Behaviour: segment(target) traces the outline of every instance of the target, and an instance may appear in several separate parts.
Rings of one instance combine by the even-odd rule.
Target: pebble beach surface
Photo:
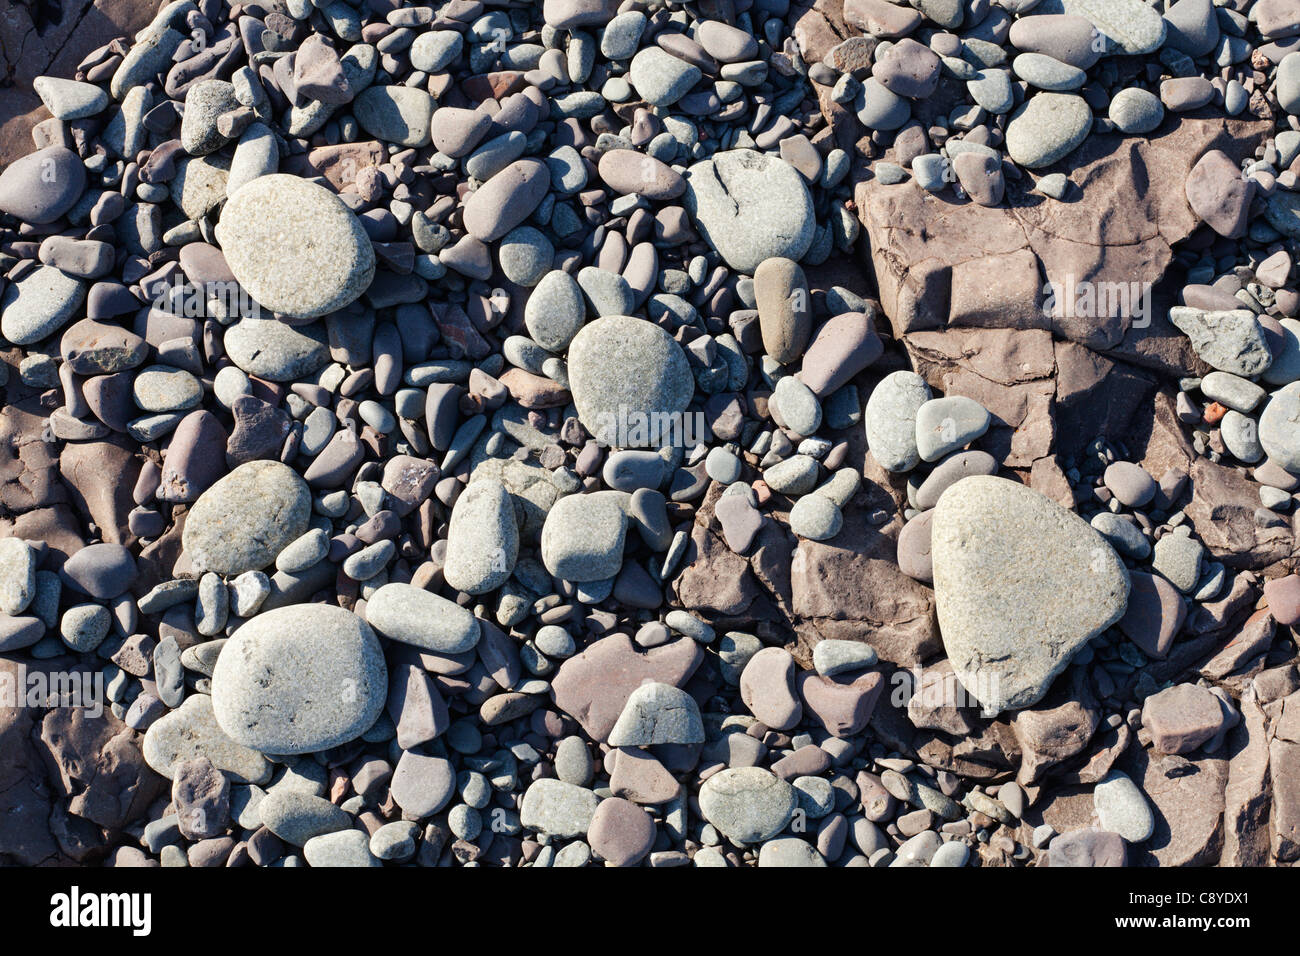
[[[131,866],[882,867],[1288,865],[1300,858],[1300,579],[1293,502],[1300,480],[1300,4],[1292,0],[816,0],[656,1],[173,0],[150,8],[144,29],[101,37],[74,69],[25,82],[45,108],[0,177],[0,679],[74,673],[100,688],[104,712],[0,698],[0,863]]]

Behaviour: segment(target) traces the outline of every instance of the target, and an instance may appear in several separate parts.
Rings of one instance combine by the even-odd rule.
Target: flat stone
[[[640,685],[630,696],[608,737],[609,745],[615,747],[636,747],[663,744],[695,744],[704,742],[704,728],[697,703],[689,694],[673,685],[652,682]]]
[[[225,204],[216,234],[230,269],[244,291],[265,309],[296,318],[316,317],[337,311],[355,301],[369,286],[375,273],[375,256],[370,240],[354,214],[331,191],[292,175],[276,174],[259,178],[239,189]]]
[[[606,316],[584,326],[571,341],[568,354],[569,384],[581,423],[603,444],[618,447],[656,447],[673,441],[674,434],[680,440],[684,426],[683,415],[694,394],[695,382],[682,348],[662,328],[646,320],[625,316]]]
[[[929,387],[921,376],[909,371],[898,371],[888,374],[872,391],[867,402],[864,417],[868,449],[879,464],[886,470],[894,473],[910,471],[920,462],[920,454],[918,446],[916,417],[919,411],[932,397]]]
[[[470,611],[439,595],[410,584],[394,582],[382,585],[372,595],[366,605],[366,621],[380,634],[388,638],[441,654],[462,654],[477,646],[481,633],[479,622]]]
[[[555,779],[542,778],[533,781],[525,791],[520,808],[520,821],[524,827],[541,831],[555,838],[565,839],[581,836],[587,833],[601,801],[593,791]]]
[[[1094,806],[1102,829],[1119,834],[1127,843],[1142,843],[1151,837],[1155,828],[1155,819],[1149,803],[1137,785],[1121,771],[1112,771],[1107,777],[1095,786],[1093,794]]]
[[[944,644],[960,683],[991,713],[1026,707],[1041,699],[1054,679],[1085,644],[1124,615],[1129,591],[1128,571],[1105,539],[1084,521],[1042,495],[1012,481],[990,476],[971,476],[950,487],[939,500],[933,521],[932,550],[937,616]],[[1024,549],[1023,541],[1036,541],[1034,549]]]
[[[757,767],[727,768],[709,777],[701,788],[699,796],[700,810],[705,819],[731,840],[740,844],[763,843],[780,833],[791,819],[797,806],[796,792],[792,786],[765,769]]]
[[[284,754],[312,753],[351,741],[369,729],[383,709],[388,689],[387,669],[379,642],[367,623],[347,610],[322,604],[301,604],[264,612],[245,623],[235,632],[219,657],[212,676],[212,708],[221,727],[234,741],[265,753]]]
[[[1006,131],[1006,148],[1013,161],[1032,170],[1049,166],[1073,152],[1087,137],[1092,125],[1092,112],[1082,97],[1073,94],[1045,92],[1033,96],[1013,114]]]
[[[206,490],[190,509],[182,534],[182,543],[195,568],[230,575],[264,568],[273,562],[281,550],[307,530],[311,512],[311,495],[306,483],[291,468],[278,462],[254,461],[237,467]]]
[[[762,260],[777,257],[800,261],[812,244],[815,228],[811,198],[802,175],[784,160],[744,149],[722,152],[690,168],[685,175],[687,186],[684,202],[702,237],[737,271],[752,275]]]

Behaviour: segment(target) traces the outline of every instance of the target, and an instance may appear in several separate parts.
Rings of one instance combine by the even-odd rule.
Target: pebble
[[[1155,130],[1164,119],[1164,106],[1158,97],[1146,90],[1134,86],[1120,91],[1112,98],[1108,111],[1108,117],[1120,131],[1132,135],[1141,135]]]
[[[548,512],[541,534],[541,559],[549,572],[559,579],[580,583],[605,580],[616,576],[623,563],[623,553],[628,524],[623,493],[614,490],[561,498]]]
[[[915,415],[916,446],[921,460],[933,462],[979,438],[987,431],[991,420],[988,411],[976,401],[961,395],[927,400],[917,408]]]
[[[799,262],[812,245],[815,228],[811,198],[802,175],[784,160],[751,150],[743,149],[721,152],[687,169],[684,203],[701,235],[733,270],[752,275],[762,261],[776,257]]]
[[[1006,131],[1006,148],[1013,161],[1029,169],[1037,169],[1049,166],[1073,152],[1086,138],[1092,124],[1092,113],[1085,100],[1073,94],[1045,92],[1032,97],[1013,114]]]
[[[195,568],[233,575],[264,568],[272,563],[282,550],[306,531],[311,514],[311,497],[306,483],[289,467],[278,462],[254,461],[239,466],[208,488],[192,506],[182,533],[182,544]]]
[[[260,177],[239,190],[225,205],[216,234],[227,264],[242,288],[263,308],[294,318],[310,318],[336,312],[355,301],[372,284],[376,262],[372,244],[355,215],[331,191],[292,175],[276,174]]]
[[[1293,474],[1300,474],[1300,431],[1295,427],[1300,420],[1300,381],[1283,387],[1271,395],[1259,418],[1258,425],[1258,440],[1269,461]]]
[[[51,266],[40,266],[7,285],[0,297],[0,334],[13,345],[29,345],[45,339],[63,327],[78,312],[85,300],[86,288],[83,282]]]
[[[378,717],[387,693],[387,672],[379,642],[366,622],[346,610],[325,605],[304,604],[263,612],[237,630],[218,660],[212,676],[212,705],[218,723],[232,740],[265,753],[284,754],[311,753],[351,741],[366,731]]]
[[[554,838],[565,839],[585,835],[591,826],[601,799],[591,790],[555,779],[542,778],[533,781],[525,791],[520,809],[520,821],[524,827],[540,831]]]
[[[470,611],[441,596],[406,583],[393,582],[377,587],[366,604],[366,620],[381,636],[440,654],[461,654],[471,650],[478,644],[481,634],[479,622]]]
[[[70,210],[85,191],[87,182],[86,168],[76,153],[62,146],[52,145],[16,159],[0,172],[0,211],[26,222],[40,225],[54,222]],[[6,331],[5,337],[13,341]]]
[[[828,540],[838,534],[842,526],[843,518],[841,510],[831,501],[821,495],[811,494],[799,498],[791,508],[789,517],[791,533],[816,541]]]
[[[681,416],[694,395],[695,381],[682,348],[660,327],[643,319],[625,316],[606,316],[585,325],[570,342],[568,354],[569,383],[580,421],[602,444],[623,447],[658,446],[670,440],[673,428],[679,436],[683,425]]]
[[[1265,371],[1271,363],[1272,357],[1259,322],[1250,311],[1243,309],[1227,311],[1212,311],[1175,305],[1170,311],[1169,318],[1191,341],[1192,348],[1200,358],[1215,369],[1248,378]]]
[[[1117,770],[1110,772],[1093,790],[1093,801],[1100,825],[1104,830],[1118,834],[1127,842],[1132,844],[1145,842],[1154,834],[1155,822],[1154,815],[1144,795],[1129,777]]]
[[[763,843],[782,832],[797,808],[796,792],[791,785],[761,767],[726,768],[708,778],[699,791],[700,810],[704,818],[730,839],[739,844]]]
[[[353,868],[378,867],[383,865],[370,851],[370,839],[365,832],[353,829],[318,835],[303,845],[303,856],[311,867],[342,867]]]
[[[651,682],[640,685],[630,696],[608,737],[608,744],[613,747],[634,747],[664,744],[699,744],[705,741],[704,726],[695,700],[686,692],[668,684]]]
[[[1085,644],[1124,615],[1129,591],[1128,571],[1108,543],[1084,521],[1041,494],[1006,479],[973,475],[952,486],[940,499],[933,517],[932,554],[937,614],[943,643],[959,680],[990,713],[1029,706],[1041,699],[1054,679]],[[1039,543],[1031,553],[1017,547],[1015,543],[1029,539]]]
[[[921,457],[918,442],[917,416],[921,408],[932,400],[929,387],[920,376],[907,370],[889,373],[873,390],[868,399],[864,416],[868,448],[881,467],[890,472],[906,472],[916,467]]]
[[[448,546],[443,570],[444,578],[449,586],[469,594],[483,594],[497,589],[508,579],[518,558],[520,541],[513,500],[506,487],[499,481],[489,478],[471,484],[457,500],[452,512],[448,533]]]

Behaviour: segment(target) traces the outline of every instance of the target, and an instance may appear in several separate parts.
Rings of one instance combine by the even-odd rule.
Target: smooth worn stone
[[[806,385],[819,400],[826,400],[861,371],[874,363],[883,354],[884,348],[871,317],[862,312],[846,312],[829,319],[816,330],[804,351],[798,379]]]
[[[1087,827],[1055,836],[1050,842],[1047,856],[1049,865],[1053,867],[1124,867],[1127,855],[1125,840],[1119,834],[1091,827]]]
[[[1259,418],[1258,440],[1269,461],[1293,474],[1300,474],[1300,398],[1300,382],[1287,385],[1271,395]]]
[[[885,132],[896,130],[903,126],[911,119],[912,111],[908,99],[892,91],[876,78],[872,77],[864,81],[853,104],[854,111],[863,125],[869,129]]]
[[[464,229],[473,237],[485,243],[499,239],[521,224],[540,204],[549,190],[551,181],[550,170],[544,162],[532,158],[517,160],[495,175],[467,197],[463,207]]]
[[[240,627],[223,650],[212,675],[212,708],[221,727],[234,741],[265,753],[296,754],[320,751],[351,741],[369,729],[382,711],[388,690],[387,670],[380,644],[367,623],[347,610],[320,604],[301,604],[263,612]]]
[[[547,570],[559,579],[581,583],[608,579],[617,575],[623,563],[623,553],[628,521],[622,492],[603,491],[582,495],[566,496],[555,503],[546,517],[541,536],[541,559]]]
[[[312,838],[303,847],[303,855],[309,865],[315,867],[371,868],[383,865],[370,851],[370,839],[366,833],[359,830],[349,829],[320,835]]]
[[[352,103],[352,109],[357,121],[366,132],[377,139],[406,147],[420,148],[430,143],[434,101],[426,91],[398,84],[388,85],[372,85],[360,93]]]
[[[52,115],[58,119],[67,122],[83,119],[98,114],[108,106],[110,101],[107,93],[94,84],[48,76],[38,76],[32,82],[32,88]]]
[[[543,832],[554,838],[566,839],[581,836],[588,832],[601,799],[591,790],[555,779],[542,778],[533,781],[524,793],[520,809],[520,823],[525,827]]]
[[[1133,87],[1120,90],[1112,99],[1108,109],[1108,117],[1121,132],[1133,135],[1140,135],[1149,133],[1158,127],[1163,120],[1165,111],[1164,106],[1156,95],[1144,89]]]
[[[1094,806],[1101,828],[1120,835],[1127,843],[1142,843],[1151,837],[1155,828],[1155,817],[1150,805],[1140,789],[1131,779],[1117,769],[1108,774],[1093,790]]]
[[[787,376],[779,380],[770,400],[776,407],[785,427],[798,436],[810,436],[815,434],[821,426],[822,416],[821,408],[816,398],[808,387],[792,376]]]
[[[449,760],[435,756],[428,756],[410,750],[402,752],[391,779],[390,792],[395,802],[410,817],[422,819],[442,810],[455,794],[456,776],[455,768]]]
[[[793,816],[798,804],[795,788],[769,771],[759,767],[727,768],[709,777],[701,788],[699,796],[700,810],[705,819],[727,837],[739,844],[763,843],[782,831]]]
[[[443,572],[447,585],[469,594],[482,594],[496,589],[508,579],[515,566],[519,550],[519,535],[513,499],[502,482],[490,478],[473,482],[457,500],[452,512],[447,538],[447,551]]]
[[[977,402],[964,396],[947,396],[927,401],[917,409],[915,418],[916,446],[921,459],[928,462],[936,461],[951,452],[958,450],[983,435],[989,426],[991,418],[987,410]]]
[[[907,521],[899,533],[896,555],[900,571],[910,577],[928,584],[933,583],[932,542],[932,534],[933,510],[927,510],[917,515]]]
[[[1094,42],[1094,27],[1090,20],[1077,14],[1041,14],[1032,12],[1012,21],[1008,36],[1010,44],[1019,50],[1046,54],[1060,61],[1085,70],[1093,66],[1101,55]]]
[[[1146,698],[1142,710],[1142,727],[1150,733],[1154,750],[1167,754],[1184,754],[1189,753],[1213,738],[1224,727],[1225,719],[1219,698],[1204,687],[1189,683],[1183,683],[1165,689]]]
[[[53,222],[72,209],[85,190],[87,181],[86,169],[77,153],[62,146],[52,145],[16,159],[0,172],[0,211],[24,222],[41,225]]]
[[[481,631],[479,622],[470,611],[439,595],[407,583],[392,582],[382,585],[371,596],[366,605],[366,620],[378,633],[390,639],[442,654],[460,654],[472,650],[480,639]]]
[[[212,697],[206,694],[191,694],[178,708],[155,721],[146,732],[141,749],[143,757],[152,769],[170,780],[178,764],[198,756],[206,757],[214,766],[229,774],[233,783],[264,784],[271,778],[271,765],[263,754],[230,738],[219,724],[214,713]]]
[[[868,449],[881,467],[890,472],[905,472],[915,468],[921,458],[918,445],[916,416],[922,407],[932,400],[930,389],[921,376],[909,371],[897,371],[889,374],[873,389],[867,402],[864,416]]]
[[[827,678],[864,669],[877,663],[878,655],[870,645],[864,642],[849,640],[830,639],[820,641],[813,647],[813,664],[818,673]]]
[[[31,345],[57,332],[75,315],[85,301],[86,291],[85,283],[51,266],[42,266],[27,273],[17,280],[7,285],[0,300],[0,332],[7,341],[15,345]]]
[[[130,550],[122,545],[104,542],[83,547],[66,560],[60,570],[60,578],[72,591],[105,601],[112,600],[130,589],[138,577],[138,565]]]
[[[132,382],[132,394],[137,407],[146,412],[183,411],[197,406],[202,400],[202,387],[197,378],[188,371],[161,365],[152,365],[139,371]]]
[[[648,813],[631,801],[618,797],[610,797],[601,801],[591,819],[588,828],[588,838],[593,852],[611,866],[632,866],[644,859],[654,845],[656,830],[655,823]]]
[[[800,537],[818,541],[828,540],[838,534],[842,527],[843,517],[841,510],[836,504],[820,494],[810,494],[802,497],[791,507],[789,518],[791,532]]]
[[[312,375],[329,362],[329,355],[324,332],[316,323],[295,327],[273,319],[245,318],[225,329],[224,346],[232,362],[244,372],[270,381],[289,382]]]
[[[283,548],[307,531],[311,510],[311,496],[307,485],[293,469],[274,461],[255,461],[239,466],[203,492],[190,510],[182,532],[182,544],[195,569],[231,575],[264,568],[272,563]]]
[[[797,725],[804,710],[795,689],[796,664],[788,651],[778,647],[766,647],[750,658],[741,675],[740,690],[743,702],[760,721],[776,730],[787,730]]]
[[[992,455],[982,451],[966,451],[953,454],[941,460],[916,490],[914,501],[917,508],[923,511],[931,509],[937,504],[940,497],[947,488],[969,475],[995,475],[998,468],[997,462]]]
[[[1181,592],[1185,594],[1190,593],[1199,581],[1204,548],[1202,544],[1186,535],[1174,533],[1165,535],[1157,541],[1153,549],[1152,568],[1171,583]]]
[[[1166,657],[1174,639],[1181,629],[1187,615],[1187,608],[1177,589],[1163,577],[1138,571],[1130,571],[1131,586],[1128,607],[1116,625],[1149,657],[1159,659]]]
[[[801,174],[782,159],[745,149],[716,153],[713,157],[690,167],[685,175],[687,187],[683,201],[701,235],[723,258],[732,269],[751,275],[762,261],[775,257],[800,261],[813,243],[815,228],[811,197]]]
[[[658,47],[642,48],[631,60],[628,75],[629,80],[641,98],[662,110],[680,101],[702,77],[699,67],[685,61]]]
[[[320,835],[349,829],[352,824],[351,816],[328,800],[312,794],[284,788],[276,785],[258,805],[258,813],[262,824],[282,840],[295,846],[304,846],[309,840]]]
[[[1166,41],[1166,22],[1156,10],[1142,0],[1063,0],[1064,13],[1085,17],[1124,54],[1137,55],[1155,51]]]
[[[36,594],[36,582],[37,560],[35,552],[23,541],[15,537],[0,538],[0,612],[12,616],[21,615],[30,605]]]
[[[1084,521],[1038,492],[1008,480],[990,476],[970,476],[950,487],[936,505],[932,531],[932,555],[937,615],[943,642],[960,683],[991,713],[1030,706],[1042,698],[1053,680],[1086,643],[1124,614],[1129,592],[1128,572],[1108,542]],[[1035,541],[1034,549],[1024,548],[1024,541]]]
[[[1092,114],[1087,102],[1081,97],[1073,94],[1045,92],[1033,96],[1013,114],[1006,131],[1006,149],[1013,161],[1032,170],[1049,166],[1073,152],[1086,138],[1092,125]]]
[[[1018,77],[1032,86],[1046,91],[1066,92],[1078,89],[1083,85],[1087,77],[1084,71],[1044,54],[1030,52],[1018,54],[1013,61],[1012,68]]]
[[[339,310],[355,301],[370,285],[375,273],[375,255],[369,238],[354,213],[329,190],[291,175],[275,174],[258,178],[237,191],[224,206],[216,235],[230,269],[244,291],[265,309],[296,318],[318,317]]]
[[[1150,502],[1156,493],[1157,487],[1155,479],[1139,465],[1123,461],[1110,464],[1105,471],[1103,478],[1105,485],[1125,507],[1142,508]]]
[[[601,444],[616,447],[641,447],[684,442],[685,410],[694,395],[695,381],[686,358],[679,344],[656,324],[629,316],[606,316],[584,326],[570,342],[568,357],[569,384],[580,420]]]
[[[760,263],[754,273],[754,292],[759,314],[759,322],[765,350],[770,357],[783,364],[789,364],[802,356],[811,331],[811,301],[804,273],[798,264],[787,258],[771,257]]]
[[[623,195],[638,195],[655,202],[662,202],[678,198],[684,193],[686,186],[685,180],[677,171],[655,158],[630,149],[613,149],[601,155],[598,165],[598,172],[604,183],[617,193]]]
[[[704,726],[695,700],[686,692],[672,685],[661,683],[646,683],[634,690],[609,735],[607,743],[613,747],[637,747],[664,744],[695,744],[704,742]]]
[[[826,861],[812,844],[803,839],[795,837],[782,837],[764,842],[759,850],[758,867],[827,867]]]
[[[814,717],[829,734],[841,738],[849,738],[864,731],[884,687],[884,681],[881,673],[873,672],[828,677],[809,671],[801,671],[797,682],[800,695],[804,703],[806,712]]]
[[[586,308],[581,289],[574,278],[562,270],[552,270],[540,279],[529,296],[524,311],[525,323],[529,333],[537,344],[551,352],[563,352],[582,327],[586,317]]]

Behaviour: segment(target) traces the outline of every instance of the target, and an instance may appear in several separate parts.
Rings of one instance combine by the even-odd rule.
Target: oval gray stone
[[[240,465],[205,491],[191,508],[182,533],[183,546],[196,570],[210,570],[222,574],[235,574],[264,568],[273,562],[281,550],[307,530],[311,514],[311,496],[307,485],[293,469],[279,462],[259,460]]]
[[[265,753],[296,754],[316,752],[351,741],[369,729],[383,709],[388,689],[387,669],[379,641],[367,623],[347,610],[323,604],[299,604],[264,612],[244,623],[232,636],[217,661],[212,678],[212,705],[218,724],[236,742]]]

